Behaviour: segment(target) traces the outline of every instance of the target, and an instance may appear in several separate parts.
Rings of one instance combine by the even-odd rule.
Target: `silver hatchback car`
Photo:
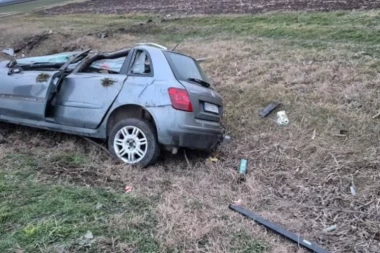
[[[157,44],[149,43],[106,54],[93,52],[89,50],[78,52],[70,52],[37,57],[16,59],[11,49],[2,51],[11,56],[11,60],[0,62],[0,121],[107,140],[109,151],[115,157],[128,164],[147,166],[153,164],[157,159],[162,148],[176,153],[180,147],[210,151],[216,148],[223,138],[223,129],[220,122],[223,114],[223,105],[221,96],[215,91],[206,75],[202,70],[197,60],[186,55],[171,51]]]

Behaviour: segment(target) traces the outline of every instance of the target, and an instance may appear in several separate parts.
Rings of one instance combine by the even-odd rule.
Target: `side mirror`
[[[7,55],[11,57],[14,57],[15,53],[14,54],[14,49],[12,48],[9,48],[2,50],[2,53]]]
[[[9,56],[11,58],[9,64],[8,62],[7,67],[9,68],[8,73],[8,75],[12,75],[14,73],[21,73],[21,69],[20,68],[16,68],[17,64],[17,62],[15,58],[15,53],[13,48],[9,48],[2,50],[2,53]]]

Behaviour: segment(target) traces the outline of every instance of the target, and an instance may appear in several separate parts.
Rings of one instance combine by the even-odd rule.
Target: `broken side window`
[[[124,63],[129,53],[129,49],[120,51],[108,54],[98,54],[88,58],[82,64],[77,71],[81,73],[92,73],[115,74],[119,74]]]
[[[119,73],[123,64],[125,61],[126,57],[119,57],[121,58],[111,59],[106,59],[95,61],[90,65],[89,69],[94,69],[92,70],[98,71],[104,73],[104,72],[109,73]]]
[[[143,75],[148,75],[152,74],[151,62],[149,57],[147,53],[146,52],[142,50],[138,50],[135,55],[135,57],[133,61],[133,66],[132,64],[131,72],[132,74]]]

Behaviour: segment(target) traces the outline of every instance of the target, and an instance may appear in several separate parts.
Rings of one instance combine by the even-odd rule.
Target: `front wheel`
[[[140,119],[128,119],[122,120],[115,124],[111,130],[108,141],[108,147],[111,154],[125,163],[132,165],[138,165],[145,167],[154,163],[157,159],[160,153],[160,148],[154,128],[151,123]]]

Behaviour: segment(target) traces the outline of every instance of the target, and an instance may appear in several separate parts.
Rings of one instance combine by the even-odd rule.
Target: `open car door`
[[[0,91],[0,117],[6,119],[10,117],[15,118],[34,120],[40,121],[45,120],[47,109],[51,101],[59,89],[62,82],[67,74],[67,70],[70,65],[83,59],[91,50],[86,50],[71,57],[71,59],[64,64],[49,63],[18,64],[15,60],[6,65],[0,66],[0,76],[1,80]],[[53,70],[59,68],[56,72]]]
[[[126,73],[121,73],[121,69],[117,70],[108,71],[111,63],[119,62],[119,68],[129,63],[131,57],[130,50],[127,49],[107,54],[99,54],[89,57],[78,65],[74,71],[64,78],[62,85],[57,94],[54,104],[54,122],[61,125],[91,129],[95,129],[99,126],[121,90],[127,78]],[[98,64],[107,65],[102,71],[94,70]]]

